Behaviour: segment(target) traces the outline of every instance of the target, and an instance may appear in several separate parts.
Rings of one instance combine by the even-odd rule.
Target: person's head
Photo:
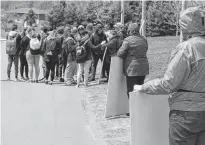
[[[48,32],[48,28],[44,26],[41,28],[41,33],[47,33]]]
[[[103,32],[103,29],[101,28],[103,28],[101,24],[97,24],[95,28],[97,33],[100,34],[104,33]]]
[[[32,35],[35,31],[36,30],[32,27],[28,27],[26,31],[26,34],[32,36]]]
[[[205,35],[205,8],[201,7],[191,7],[189,8],[188,8],[180,14],[180,27],[182,31],[183,39],[183,40],[187,40],[193,36],[196,36]]]
[[[63,36],[64,32],[64,28],[62,27],[61,27],[57,29],[57,37],[59,37]]]
[[[120,23],[116,23],[114,26],[114,29],[118,31],[120,31],[123,27],[124,26]]]
[[[106,31],[110,30],[110,25],[108,24],[107,23],[104,27],[105,32]]]
[[[81,37],[81,41],[85,41],[89,39],[89,33],[85,30],[84,30],[81,35],[82,39]]]
[[[69,38],[67,37],[71,36],[71,27],[70,26],[66,26],[64,30],[64,39]]]
[[[11,30],[14,31],[16,31],[18,27],[18,25],[14,24],[12,24]]]
[[[78,32],[78,28],[77,27],[73,27],[73,29],[71,29],[71,34],[74,38],[76,41],[80,41],[81,38]]]
[[[85,29],[83,25],[79,25],[78,27],[78,31],[80,35],[85,31]]]
[[[47,37],[53,38],[57,37],[57,32],[58,31],[54,30],[49,32],[49,36]]]
[[[94,24],[90,23],[86,26],[86,31],[88,31],[90,33],[94,32],[93,31],[93,25]]]
[[[137,23],[132,23],[130,24],[129,24],[128,29],[127,33],[128,31],[128,35],[139,35],[139,27]]]

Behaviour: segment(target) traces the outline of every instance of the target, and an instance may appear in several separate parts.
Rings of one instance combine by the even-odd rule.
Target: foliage
[[[26,17],[25,21],[31,26],[36,23],[36,19],[37,17],[35,13],[32,9],[30,9],[27,14]]]

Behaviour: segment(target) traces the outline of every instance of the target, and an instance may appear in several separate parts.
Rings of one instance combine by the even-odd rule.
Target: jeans
[[[102,63],[103,58],[103,54],[100,54],[92,53],[92,57],[91,70],[91,78],[94,79],[95,79],[97,65],[99,60],[100,59]],[[103,71],[103,76],[105,73],[103,69]]]
[[[134,88],[134,85],[140,85],[144,84],[145,76],[128,76],[126,77],[127,85],[127,89],[128,99],[129,97],[129,92],[132,92]]]
[[[51,71],[51,77],[50,78],[52,82],[54,80],[55,72],[55,67],[57,62],[53,61],[49,61],[47,62],[46,63],[46,80],[48,80],[50,73]]]
[[[67,66],[65,72],[64,78],[67,84],[72,84],[74,81],[74,75],[76,74],[77,66],[76,61],[70,61],[72,62],[67,62]]]
[[[12,64],[14,61],[15,73],[15,78],[18,78],[18,70],[19,56],[15,55],[8,55],[8,59],[7,74],[8,78],[10,78],[10,76]]]
[[[28,63],[29,71],[29,76],[30,80],[33,80],[33,66],[35,70],[35,80],[39,80],[38,79],[40,72],[40,68],[39,63],[40,59],[40,55],[32,55],[29,50],[28,52],[27,50],[26,57]]]
[[[56,76],[60,77],[61,79],[64,73],[65,75],[65,71],[67,64],[67,57],[63,56],[58,56],[58,61],[56,65]]]
[[[89,74],[89,70],[91,65],[91,60],[88,60],[84,63],[78,63],[77,66],[78,64],[77,77],[77,83],[79,86],[81,78],[83,74],[84,71],[84,85],[87,85],[88,81]]]
[[[170,111],[169,126],[169,144],[172,145],[205,145],[205,111],[202,112],[198,111],[184,111],[172,110]]]
[[[20,55],[20,72],[22,79],[24,76],[24,68],[25,70],[25,77],[28,78],[29,78],[28,75],[28,64],[26,59],[26,55]]]

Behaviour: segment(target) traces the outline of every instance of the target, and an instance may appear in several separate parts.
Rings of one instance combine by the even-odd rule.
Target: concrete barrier
[[[169,145],[169,110],[168,99],[168,95],[148,95],[143,93],[137,92],[133,92],[131,93],[130,94],[130,103],[131,109],[130,107],[131,115],[131,131],[132,145]]]
[[[124,74],[123,73],[123,60],[120,58],[116,56],[111,58],[111,64],[109,78],[108,86],[107,99],[105,116],[106,118],[121,115],[125,115],[123,114],[129,113],[129,102],[127,93],[127,89],[126,78]]]

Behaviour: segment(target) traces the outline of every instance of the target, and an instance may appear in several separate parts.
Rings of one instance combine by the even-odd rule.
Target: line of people
[[[12,63],[14,62],[15,70],[15,81],[20,81],[36,82],[43,81],[47,84],[52,84],[55,78],[61,82],[63,82],[68,85],[75,85],[79,87],[81,81],[83,80],[85,86],[88,86],[88,82],[95,80],[96,73],[96,69],[98,64],[99,59],[103,62],[102,77],[107,77],[107,81],[108,81],[110,65],[111,61],[111,56],[116,55],[117,52],[122,43],[123,40],[126,36],[123,26],[119,23],[115,25],[115,29],[110,30],[109,25],[105,25],[105,27],[100,23],[92,24],[94,23],[90,23],[85,26],[81,25],[77,27],[73,26],[67,26],[58,28],[54,30],[50,29],[46,27],[42,27],[40,33],[36,32],[34,27],[25,28],[21,34],[18,31],[18,26],[15,24],[12,25],[12,30],[8,33],[7,37],[6,46],[6,52],[8,55],[8,63],[7,72],[8,80],[10,80],[10,75]],[[40,69],[40,57],[42,57],[43,78],[39,79]],[[19,59],[20,61],[20,72],[21,80],[18,79],[18,69]],[[110,48],[105,52],[105,47]],[[104,62],[103,60],[104,52],[105,53]],[[33,70],[35,70],[35,78],[34,75]]]

